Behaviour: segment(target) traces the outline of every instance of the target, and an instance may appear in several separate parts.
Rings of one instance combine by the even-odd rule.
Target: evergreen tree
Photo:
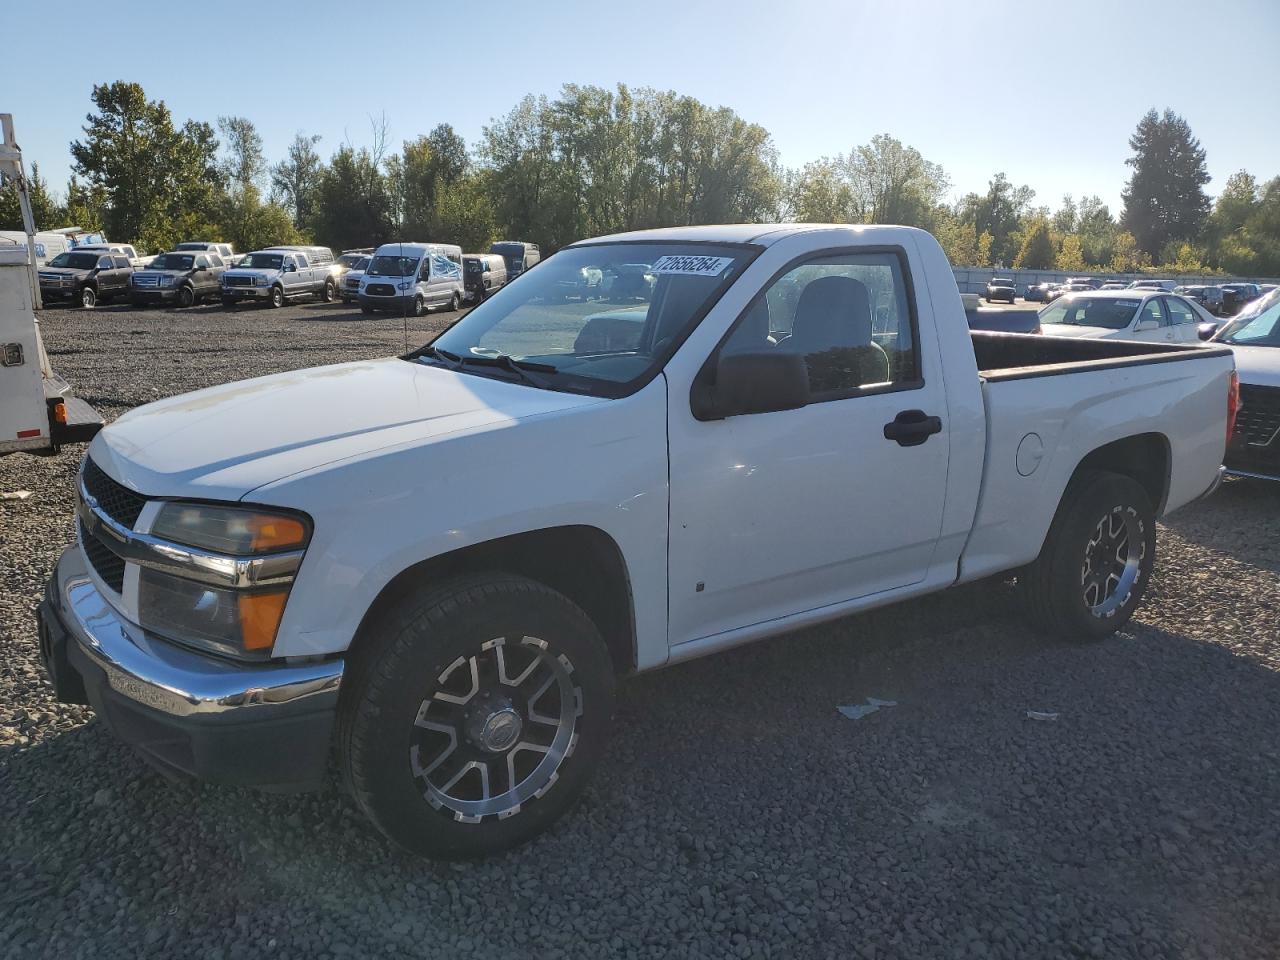
[[[1014,263],[1017,268],[1044,270],[1053,268],[1055,261],[1055,246],[1050,233],[1049,224],[1043,220],[1037,220],[1026,233]]]
[[[1210,179],[1205,162],[1205,152],[1183,118],[1166,109],[1162,117],[1153,109],[1143,117],[1129,143],[1135,154],[1125,161],[1134,170],[1122,195],[1124,203],[1121,225],[1134,236],[1139,248],[1149,254],[1157,254],[1169,241],[1198,239],[1211,205],[1203,189]]]

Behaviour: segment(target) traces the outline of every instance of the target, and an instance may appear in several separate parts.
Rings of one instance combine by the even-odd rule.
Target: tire
[[[412,316],[417,317],[421,317],[428,311],[422,296],[418,294],[414,300],[412,310]]]
[[[94,309],[97,304],[97,294],[93,287],[86,286],[81,289],[81,304],[84,309]]]
[[[183,285],[179,290],[177,296],[177,304],[181,307],[191,307],[195,302],[195,297],[193,287]]]
[[[326,303],[334,302],[336,292],[336,285],[330,280],[325,283],[321,297],[322,301]]]
[[[413,853],[441,859],[473,859],[513,848],[542,832],[573,806],[607,743],[614,704],[614,676],[609,655],[595,625],[573,602],[542,584],[517,576],[496,573],[449,580],[384,612],[365,631],[366,646],[354,657],[338,711],[337,734],[340,768],[357,805],[389,839]]]
[[[461,303],[459,294],[455,291],[452,296],[448,308],[450,312],[457,312],[460,308],[460,303]]]
[[[278,286],[272,286],[270,293],[269,302],[271,307],[276,309],[284,307],[285,299],[282,287]]]
[[[361,310],[364,315],[372,315],[376,312],[372,307],[361,303]]]
[[[1101,640],[1127,624],[1148,588],[1156,553],[1155,511],[1144,488],[1130,477],[1096,470],[1077,477],[1067,487],[1038,558],[1018,574],[1017,588],[1028,618],[1039,631],[1073,640]],[[1114,565],[1106,567],[1107,557],[1114,549]],[[1133,544],[1140,544],[1138,555],[1134,555]]]

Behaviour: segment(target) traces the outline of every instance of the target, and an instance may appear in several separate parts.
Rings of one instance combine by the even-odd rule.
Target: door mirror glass
[[[801,408],[809,403],[809,374],[803,355],[778,349],[758,352],[721,354],[716,364],[714,385],[706,381],[694,390],[693,414],[698,420],[712,420],[747,414],[755,414]]]

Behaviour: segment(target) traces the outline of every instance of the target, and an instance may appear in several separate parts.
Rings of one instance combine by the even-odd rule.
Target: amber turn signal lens
[[[248,520],[251,533],[251,545],[254,552],[275,550],[301,546],[307,541],[307,531],[305,525],[300,521],[291,517],[254,514]]]
[[[58,402],[53,409],[53,414],[55,422],[61,425],[66,425],[67,421],[67,412],[65,402]]]
[[[288,595],[288,590],[272,592],[245,594],[238,598],[242,645],[247,650],[262,650],[272,648]]]

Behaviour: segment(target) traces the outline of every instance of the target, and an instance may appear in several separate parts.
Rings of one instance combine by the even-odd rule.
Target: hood
[[[1099,339],[1118,336],[1126,331],[1106,328],[1067,324],[1050,324],[1042,324],[1042,335],[1067,338],[1088,339]]]
[[[1014,284],[1008,283],[1000,283],[992,282],[987,285],[988,289],[1014,290],[1015,288]]]
[[[1230,346],[1235,356],[1236,367],[1241,384],[1280,387],[1280,347],[1244,346],[1227,343],[1215,343],[1211,346]]]
[[[596,398],[554,392],[391,358],[301,370],[228,384],[159,401],[128,412],[98,434],[89,451],[95,462],[114,478],[140,493],[152,496],[177,496],[236,501],[261,485],[310,469],[393,445],[435,441],[453,433],[516,423],[522,419],[605,401]]]
[[[234,277],[239,276],[255,278],[260,277],[265,278],[278,275],[281,271],[274,268],[229,268],[224,271],[224,277]]]
[[[38,274],[42,276],[53,277],[76,278],[85,276],[93,270],[89,268],[63,268],[43,267],[38,267]]]
[[[134,276],[153,275],[163,275],[167,276],[178,275],[185,275],[194,272],[195,268],[164,268],[148,267],[141,270],[135,270]]]

